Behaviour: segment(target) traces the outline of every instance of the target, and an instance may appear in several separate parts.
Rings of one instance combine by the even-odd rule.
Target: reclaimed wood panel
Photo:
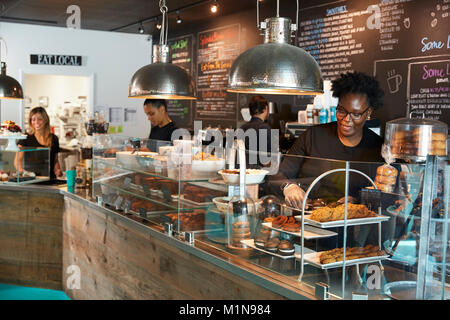
[[[65,203],[63,227],[63,271],[71,265],[77,265],[80,270],[80,289],[69,289],[66,282],[70,274],[63,272],[63,288],[70,297],[76,299],[219,299],[283,299],[283,297],[201,259],[161,240],[151,237],[149,233],[134,228],[117,217],[107,215],[94,209],[86,207],[74,199],[66,198]]]
[[[61,283],[62,275],[62,215],[64,203],[63,196],[57,193],[0,190],[0,283],[6,283],[52,289],[62,289]]]

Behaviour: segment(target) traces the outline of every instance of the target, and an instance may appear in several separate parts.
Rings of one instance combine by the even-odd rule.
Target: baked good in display
[[[381,250],[378,246],[369,244],[364,247],[356,247],[346,248],[345,256],[346,260],[351,260],[369,257],[377,256],[381,256],[385,255],[385,251]],[[331,250],[325,251],[320,254],[319,259],[321,264],[327,264],[336,262],[343,261],[344,256],[343,255],[343,248],[337,248]]]
[[[331,221],[344,220],[345,208],[345,204],[334,207],[336,208],[324,207],[313,210],[310,219],[320,222],[327,222]],[[372,217],[376,216],[375,212],[369,210],[365,205],[348,203],[347,206],[347,219],[352,219]]]
[[[293,222],[295,223],[287,223],[282,226],[282,230],[290,232],[299,232],[301,228],[301,224],[297,222]]]
[[[288,219],[288,217],[283,215],[281,215],[277,217],[272,221],[272,227],[276,228],[280,228]]]
[[[232,224],[231,237],[232,241],[232,245],[236,247],[244,247],[244,246],[241,242],[241,240],[251,239],[250,224],[250,222],[246,221],[238,221],[233,223]]]
[[[396,200],[394,204],[394,212],[410,216],[414,216],[418,217],[421,216],[422,206],[422,193],[419,193],[413,203],[409,197],[402,199]],[[444,214],[444,208],[443,201],[439,198],[434,198],[432,202],[432,207],[431,218],[441,218]],[[409,207],[409,211],[405,210]],[[412,208],[410,207],[412,203]]]
[[[167,214],[166,215],[177,228],[180,224],[180,231],[188,231],[203,230],[204,228],[205,215],[205,211],[201,209],[196,209],[190,212],[186,212]]]
[[[270,252],[275,253],[276,253],[278,249],[278,245],[280,244],[280,239],[277,237],[272,237],[274,238],[271,238],[267,241],[266,241],[265,245],[265,249]]]
[[[109,148],[104,151],[104,157],[109,158],[115,157],[117,152],[120,151],[116,148]]]
[[[5,182],[7,182],[9,177],[10,171],[8,171],[0,170],[0,181]]]
[[[225,195],[224,192],[220,191],[213,190],[192,185],[186,185],[183,191],[184,199],[190,200],[199,203],[211,202],[213,198],[223,196]],[[171,186],[170,184],[170,189],[173,193],[171,194],[178,193],[173,189],[174,187],[178,188],[178,184],[173,182]],[[167,187],[164,183],[163,185]]]
[[[257,248],[264,249],[265,247],[266,240],[258,237],[256,239],[255,237],[254,243]]]
[[[270,229],[264,226],[263,225],[259,231],[258,236],[258,237],[262,239],[266,240],[270,237],[271,231]]]
[[[394,189],[397,179],[398,173],[397,169],[389,165],[385,164],[386,165],[379,166],[377,169],[377,174],[374,182],[378,189],[384,192],[392,192]]]
[[[376,182],[374,182],[377,188],[378,189],[382,191],[383,192],[390,193],[388,192],[393,192],[393,185],[389,184],[385,184],[379,183],[375,181]]]
[[[278,246],[278,253],[281,255],[285,256],[289,256],[293,255],[295,251],[294,246],[291,241],[287,240],[281,240]]]
[[[427,154],[443,156],[447,155],[446,144],[447,137],[445,133],[439,132],[430,132],[430,130],[426,130],[421,128],[417,128],[411,131],[407,130],[400,130],[393,133],[391,142],[392,152],[396,157],[401,157],[401,155],[414,156],[426,156]]]
[[[289,217],[281,215],[277,217],[272,221],[272,227],[277,229],[281,228],[286,224],[292,224],[296,222],[295,218],[291,216]]]

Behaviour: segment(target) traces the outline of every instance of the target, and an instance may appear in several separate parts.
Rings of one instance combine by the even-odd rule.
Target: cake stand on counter
[[[4,150],[7,151],[18,151],[20,150],[17,144],[17,141],[26,139],[27,137],[27,135],[17,134],[1,134],[0,136],[0,140],[8,140],[8,143]]]
[[[346,260],[347,234],[347,227],[354,225],[378,224],[378,245],[381,250],[382,245],[381,242],[381,222],[386,221],[391,217],[382,216],[380,206],[378,209],[378,214],[376,217],[356,219],[347,219],[348,188],[349,172],[353,172],[359,174],[368,179],[376,190],[377,187],[371,178],[361,171],[349,168],[349,164],[347,161],[345,169],[336,169],[325,172],[315,179],[306,191],[302,207],[302,213],[300,217],[296,216],[297,219],[301,221],[301,240],[300,251],[301,270],[298,281],[301,282],[304,272],[304,265],[308,264],[326,271],[327,269],[342,267],[342,297],[345,297],[345,270],[346,266],[356,265],[357,275],[360,283],[363,282],[359,272],[359,264],[378,262],[383,273],[384,269],[381,260],[388,259],[388,255],[370,257]],[[322,223],[309,219],[305,211],[307,201],[310,193],[314,186],[324,177],[337,172],[345,172],[345,208],[344,220],[333,221]],[[343,254],[343,261],[339,261],[334,263],[325,264],[321,264],[319,258],[322,252],[308,253],[304,252],[305,228],[305,223],[319,228],[344,227]]]

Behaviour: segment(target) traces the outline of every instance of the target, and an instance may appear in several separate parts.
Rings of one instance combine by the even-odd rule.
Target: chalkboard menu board
[[[193,79],[193,51],[194,43],[193,45],[194,35],[188,35],[167,40],[171,54],[171,60],[172,64],[176,65],[186,70]],[[193,104],[192,100],[168,100],[168,114],[178,127],[187,128],[193,128],[193,123],[192,108]]]
[[[222,128],[235,127],[237,119],[237,94],[233,93],[229,93],[225,90],[228,85],[228,74],[232,64],[240,52],[240,24],[235,24],[198,33],[197,42],[197,99],[195,103],[195,120],[202,120],[204,128],[210,125],[214,127],[219,126]]]
[[[450,52],[450,0],[348,0],[346,1],[336,1],[303,7],[300,11],[297,44],[315,57],[321,68],[325,80],[331,80],[348,71],[359,71],[376,76],[385,92],[384,107],[375,112],[375,116],[381,120],[383,129],[386,121],[407,116],[412,111],[424,113],[426,117],[436,119],[450,124],[449,74]]]

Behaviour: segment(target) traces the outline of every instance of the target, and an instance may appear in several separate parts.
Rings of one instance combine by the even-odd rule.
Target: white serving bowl
[[[202,172],[216,172],[221,169],[225,168],[225,159],[219,159],[217,160],[192,160],[192,169],[193,171]]]
[[[228,209],[228,204],[231,198],[229,197],[216,197],[212,199],[213,202],[216,206],[218,210],[222,213],[226,213]]]
[[[166,156],[170,154],[174,149],[174,146],[160,146],[158,150],[160,155],[162,156]]]
[[[257,184],[262,183],[265,177],[269,172],[269,171],[261,169],[247,169],[246,172],[245,180],[245,184]],[[224,172],[224,170],[219,170],[218,172],[222,177],[225,182],[226,183],[232,185],[239,185],[240,182],[239,177],[239,173],[236,174],[228,173]],[[234,169],[236,170],[239,172],[239,169]]]
[[[141,155],[154,156],[158,155],[158,153],[152,152],[136,152],[132,155],[132,151],[120,151],[116,153],[116,158],[119,163],[126,167],[140,167],[140,165],[137,161],[136,157],[138,154]]]

